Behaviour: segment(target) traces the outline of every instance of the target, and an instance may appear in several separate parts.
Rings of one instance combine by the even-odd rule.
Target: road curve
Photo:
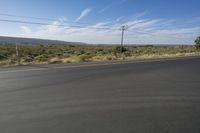
[[[193,57],[182,59],[132,63],[116,63],[104,65],[97,65],[75,66],[37,67],[29,69],[25,67],[22,69],[16,68],[0,70],[0,133],[200,133],[200,57]]]

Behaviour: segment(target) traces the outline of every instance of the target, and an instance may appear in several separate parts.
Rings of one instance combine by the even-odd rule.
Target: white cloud
[[[126,23],[126,25],[129,25],[130,29],[142,29],[150,27],[153,27],[160,23],[162,20],[158,19],[153,19],[155,20],[140,20]]]
[[[106,11],[111,8],[111,5],[107,5],[107,6],[100,10],[98,13],[102,13]]]
[[[189,24],[200,23],[200,17],[195,17],[191,18],[188,22]]]
[[[148,29],[140,30],[138,33],[137,29],[135,32],[129,33],[127,32],[126,38],[127,42],[136,42],[133,44],[193,44],[195,39],[197,35],[198,37],[198,32],[200,29],[200,27],[194,27],[190,28],[180,28],[168,29],[158,30],[154,28],[153,28],[148,31],[146,30]]]
[[[98,13],[102,13],[117,5],[120,5],[126,2],[128,0],[118,0],[120,1],[116,1],[107,5],[103,8],[101,10],[100,9]]]
[[[147,10],[145,11],[134,14],[131,18],[134,19],[140,19],[145,16],[145,15],[150,14],[151,11]]]
[[[83,10],[80,15],[75,21],[76,22],[77,22],[82,19],[92,11],[92,9],[91,8],[87,8]]]
[[[119,17],[116,19],[116,23],[117,22],[121,21],[123,17]]]
[[[23,33],[27,34],[31,34],[32,32],[30,28],[26,26],[21,26],[20,28]]]
[[[129,29],[125,33],[125,43],[130,44],[193,44],[195,38],[199,35],[200,27],[196,26],[187,27],[179,27],[179,28],[174,25],[175,20],[155,19],[151,19],[145,18],[147,19],[135,19],[127,21],[123,23],[116,21],[100,22],[93,25],[86,26],[83,28],[71,27],[67,24],[58,20],[59,21],[52,22],[52,25],[44,26],[39,26],[34,32],[28,27],[20,27],[24,30],[21,36],[26,37],[30,37],[41,38],[61,40],[78,42],[82,42],[98,44],[120,44],[121,34],[120,27],[125,24],[129,25]],[[104,28],[109,26],[110,29]],[[59,26],[64,24],[67,26]]]
[[[58,19],[60,22],[64,22],[68,20],[66,17],[62,17]]]

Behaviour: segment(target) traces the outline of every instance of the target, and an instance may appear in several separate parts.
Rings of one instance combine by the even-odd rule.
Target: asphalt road
[[[104,64],[105,65],[95,64],[74,65],[66,66],[42,66],[9,68],[0,70],[0,133],[200,133],[200,57],[194,57],[190,58],[173,60],[133,63],[129,62],[124,63]]]

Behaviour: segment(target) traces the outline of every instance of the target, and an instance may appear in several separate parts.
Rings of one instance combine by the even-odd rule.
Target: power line
[[[107,30],[118,30],[120,29],[111,28],[107,26],[96,27],[92,27],[88,25],[96,25],[93,23],[94,24],[90,23],[85,23],[69,21],[63,20],[65,21],[61,21],[64,22],[72,23],[83,24],[81,25],[70,25],[58,24],[53,26],[66,27],[68,27],[68,29],[75,28],[88,28],[92,29]],[[4,13],[0,13],[1,16],[7,16],[11,17],[26,18],[40,20],[56,21],[56,19],[51,18],[37,17],[29,16],[19,15]],[[1,19],[0,20],[1,21],[5,22],[20,23],[30,24],[39,25],[54,25],[52,24],[47,23],[39,22],[23,21],[17,20]],[[181,37],[170,36],[164,35],[166,36],[159,35],[155,35],[147,32],[135,30],[134,31],[128,30],[128,32],[132,32],[142,34],[147,34],[147,35],[165,38],[169,38],[184,39]],[[83,25],[87,25],[88,27],[83,26]]]
[[[56,25],[48,23],[37,22],[25,21],[14,20],[4,19],[0,19],[1,22],[5,22],[16,23],[31,24],[36,25],[41,25],[48,26],[53,25],[51,26],[65,27],[65,29],[80,28],[94,29],[103,30],[119,30],[121,29],[109,28],[102,28],[87,26],[88,27],[84,26],[76,25],[72,25],[56,24]],[[134,30],[136,31],[126,30],[129,32],[135,33],[144,34],[156,37],[168,38],[183,39],[186,37],[180,37],[161,35],[157,35],[142,31],[140,31]],[[122,39],[121,42],[122,44]]]
[[[76,25],[71,25],[57,24],[56,25],[48,23],[37,22],[25,21],[14,20],[6,19],[0,19],[1,22],[5,22],[16,23],[31,24],[36,25],[44,25],[48,26],[49,25],[61,27],[65,27],[70,29],[73,28],[85,28],[92,29],[107,30],[120,30],[118,29],[110,28],[96,27],[86,26],[88,27],[84,26]]]
[[[39,22],[23,21],[15,20],[4,19],[0,19],[0,21],[5,22],[18,23],[30,24],[39,25],[53,25],[51,24]],[[63,25],[55,25],[58,26],[65,26]]]
[[[135,33],[144,34],[156,37],[168,38],[183,39],[186,37],[179,37],[168,35],[157,35],[147,32],[135,30],[133,31],[131,30],[127,30],[128,27],[129,26],[122,26],[122,28],[121,29],[117,28],[112,28],[104,26],[98,27],[91,27],[96,25],[94,24],[88,23],[72,22],[71,23],[87,24],[86,26],[80,25],[74,25],[58,24],[53,24],[41,22],[25,21],[18,20],[14,19],[10,20],[12,19],[0,19],[1,22],[19,23],[27,24],[40,25],[49,26],[49,25],[61,27],[65,27],[65,29],[78,28],[96,29],[101,30],[122,30],[121,46],[122,44],[123,46],[124,34],[124,30],[126,30],[129,32]],[[13,17],[28,18],[40,20],[47,20],[56,21],[55,19],[49,18],[32,17],[26,16],[17,15],[9,14],[0,13],[0,15]],[[69,21],[63,21],[66,22],[71,22]]]
[[[182,39],[185,39],[185,37],[179,37],[167,35],[157,35],[150,33],[142,31],[138,31],[136,30],[134,31],[128,30],[128,32],[136,33],[149,35],[155,37],[168,38]]]
[[[58,21],[58,20],[54,18],[38,17],[30,16],[20,15],[12,14],[4,13],[0,13],[0,16],[6,16],[10,17],[25,18],[30,19],[43,20],[54,21]],[[70,23],[85,25],[90,26],[88,25],[93,25],[93,26],[96,24],[94,23],[85,22],[87,23],[79,22],[77,22],[65,20],[62,20],[62,22],[66,23]],[[107,28],[111,29],[110,26],[111,25],[107,25],[105,23],[103,27],[103,25],[101,25],[101,28],[96,28],[99,29],[109,29]],[[34,24],[38,23],[38,24],[43,25],[51,25],[53,24],[42,23],[38,22],[40,23],[36,22],[36,23],[35,22],[31,22],[28,24]],[[146,32],[146,33],[142,31],[137,31],[137,30],[133,32],[139,32],[137,33],[141,32],[143,34],[149,34],[150,36],[150,34]],[[80,25],[78,27],[76,26],[71,26],[71,27],[83,28],[85,28],[80,26]],[[118,29],[113,29],[116,30],[120,30]],[[151,35],[154,36],[152,33]],[[92,28],[96,29],[94,27]],[[115,27],[117,28],[116,25]],[[131,27],[126,27],[129,28]],[[154,35],[157,36],[159,35]],[[16,19],[15,21],[17,21]],[[60,26],[62,26],[61,24]]]
[[[17,15],[4,13],[0,13],[0,16],[2,16],[14,17],[21,18],[32,19],[41,20],[54,21],[58,21],[58,20],[51,18],[37,17],[29,16]],[[62,20],[62,22],[67,23],[71,23],[85,25],[96,25],[94,23],[90,23],[76,22],[66,20]],[[105,25],[100,27],[103,27],[106,28],[104,27],[109,28],[110,25],[107,25],[103,24]]]
[[[16,17],[21,18],[37,19],[38,20],[47,20],[52,21],[56,19],[48,18],[34,17],[27,16],[17,15],[4,13],[0,13],[1,16]]]

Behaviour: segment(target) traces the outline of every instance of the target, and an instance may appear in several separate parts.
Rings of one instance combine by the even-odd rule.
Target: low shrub
[[[35,58],[37,60],[35,61],[42,62],[47,62],[49,59],[49,55],[45,54],[41,54],[43,55],[40,55]]]

